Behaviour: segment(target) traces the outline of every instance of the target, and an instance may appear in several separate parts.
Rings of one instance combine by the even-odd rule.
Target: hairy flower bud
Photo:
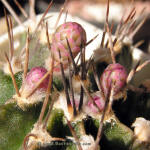
[[[108,92],[110,92],[112,85],[113,83],[114,91],[114,97],[115,95],[118,99],[119,98],[121,97],[120,92],[123,92],[124,89],[126,84],[127,74],[127,73],[124,67],[118,63],[114,63],[116,64],[112,64],[108,65],[108,66],[104,71],[100,79],[100,82],[102,90],[105,96],[108,96]],[[120,95],[118,98],[118,94]]]
[[[47,70],[45,68],[41,67],[35,67],[33,68],[28,72],[26,77],[22,84],[22,85],[19,91],[21,95],[22,96],[18,96],[16,93],[13,97],[16,102],[17,100],[17,105],[24,110],[27,108],[25,107],[32,106],[34,104],[36,104],[41,101],[42,101],[45,96],[46,92],[46,90],[48,86],[49,77],[46,78],[33,93],[31,93],[34,89],[35,87],[36,89],[37,84],[43,77],[47,72]]]
[[[34,69],[33,67],[27,75],[25,80],[25,84],[27,84],[30,88],[34,88],[37,83],[38,82],[39,82],[42,77],[47,73],[47,70],[45,68],[41,67],[34,67]],[[49,77],[48,77],[40,84],[39,88],[43,89],[47,89],[48,85],[48,83]]]
[[[88,104],[89,107],[93,113],[96,113],[103,110],[104,108],[105,103],[104,100],[97,95],[93,96],[93,99],[95,103],[97,106],[97,107],[94,105],[92,101],[89,101]],[[99,110],[98,111],[98,109],[99,109]]]
[[[100,92],[99,91],[97,92],[91,94],[91,95],[93,99],[94,100],[91,100],[87,98],[86,97],[86,102],[84,102],[83,107],[83,112],[88,115],[94,117],[99,116],[100,118],[100,114],[103,110],[105,105],[105,101],[101,96]]]
[[[54,58],[58,63],[59,61],[59,55],[58,51],[60,51],[61,56],[63,65],[66,69],[68,63],[69,51],[67,41],[66,39],[68,39],[68,40],[72,53],[74,59],[80,51],[81,46],[82,44],[85,45],[86,43],[86,33],[82,26],[79,24],[75,22],[66,22],[58,27],[52,38],[51,51],[53,52]],[[60,71],[60,69],[56,67],[55,69],[54,67],[54,71]]]

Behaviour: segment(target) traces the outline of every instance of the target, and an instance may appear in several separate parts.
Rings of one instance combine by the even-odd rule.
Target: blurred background
[[[145,16],[146,14],[148,17],[146,21],[142,27],[134,37],[133,39],[133,43],[137,43],[139,41],[144,40],[143,44],[139,46],[139,48],[146,52],[150,53],[150,0],[110,0],[110,13],[109,20],[110,22],[114,21],[114,30],[116,29],[115,28],[119,22],[124,12],[130,8],[131,8],[131,3],[134,2],[134,5],[136,9],[136,15],[138,19],[136,20],[139,22],[142,20],[141,13],[144,9]],[[106,6],[107,0],[69,0],[69,2],[67,8],[68,12],[73,15],[77,16],[89,22],[102,29],[105,21],[106,11]],[[43,13],[46,9],[48,5],[50,2],[50,0],[35,0],[35,10],[37,14]],[[0,31],[0,35],[6,32],[6,28],[3,8],[4,8],[3,4],[0,0],[0,18],[1,16],[0,26],[1,30]],[[51,12],[55,12],[60,10],[60,8],[64,2],[64,0],[53,0],[53,5],[51,9],[50,10]],[[25,20],[25,19],[15,3],[14,0],[7,0],[7,1],[14,10],[19,16],[22,21]],[[29,12],[29,1],[27,0],[18,0],[18,1],[23,8],[24,8],[26,12]]]

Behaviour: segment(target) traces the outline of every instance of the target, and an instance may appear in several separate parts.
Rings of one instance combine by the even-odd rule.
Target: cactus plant
[[[127,19],[121,22],[116,32],[116,36],[114,42],[111,35],[111,31],[108,24],[109,6],[109,0],[108,2],[105,28],[99,50],[100,54],[105,48],[111,60],[100,76],[98,71],[102,69],[93,67],[102,63],[103,60],[109,60],[107,58],[100,61],[95,61],[96,58],[92,57],[86,61],[86,46],[91,44],[96,39],[91,39],[87,42],[87,32],[80,23],[72,21],[61,23],[57,28],[58,22],[62,14],[61,10],[55,25],[53,33],[49,33],[48,23],[43,22],[48,11],[52,4],[52,1],[38,23],[33,21],[37,25],[31,29],[29,35],[29,28],[26,37],[26,43],[23,44],[24,50],[18,50],[21,56],[21,68],[18,69],[14,60],[15,58],[13,29],[11,19],[6,15],[6,22],[7,24],[10,49],[7,53],[4,53],[6,60],[4,61],[0,71],[0,124],[0,149],[9,150],[18,150],[23,149],[28,150],[55,149],[74,150],[72,149],[87,150],[91,149],[95,150],[116,149],[132,150],[145,148],[149,147],[149,137],[143,142],[137,132],[139,123],[138,124],[138,117],[134,125],[136,132],[132,131],[131,123],[127,124],[120,119],[121,111],[116,111],[114,105],[118,102],[114,100],[123,98],[127,100],[119,106],[121,107],[130,105],[131,109],[129,113],[127,106],[123,110],[127,116],[128,112],[130,117],[126,120],[131,121],[139,116],[135,113],[141,114],[130,104],[130,97],[129,93],[132,89],[133,95],[133,101],[138,105],[138,89],[143,95],[143,91],[140,87],[136,88],[130,86],[130,82],[135,73],[139,71],[150,62],[149,60],[145,62],[141,65],[137,64],[133,69],[126,71],[126,67],[117,62],[116,55],[117,44],[119,44],[119,51],[123,51],[123,39],[127,36],[131,35],[129,31],[133,22],[134,10],[131,11]],[[93,81],[97,87],[93,88],[90,76],[91,71],[94,77]],[[108,35],[107,42],[104,43],[106,31]],[[146,103],[139,106],[144,107],[148,110]],[[142,119],[145,124],[149,126],[149,122]],[[62,10],[68,5],[66,0]],[[46,44],[42,42],[46,34]],[[33,6],[30,2],[31,9],[33,10]],[[44,23],[44,30],[42,27],[42,22]],[[125,59],[121,55],[119,59]],[[40,42],[41,34],[43,39]],[[32,49],[36,48],[36,52]],[[148,94],[147,99],[150,98]],[[36,64],[33,63],[37,60]],[[37,56],[41,56],[39,59]]]

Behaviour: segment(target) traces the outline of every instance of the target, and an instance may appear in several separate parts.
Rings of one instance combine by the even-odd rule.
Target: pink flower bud
[[[28,71],[28,73],[25,80],[25,84],[29,86],[30,88],[34,88],[35,86],[40,80],[47,72],[47,70],[45,68],[41,67],[35,67],[31,69],[29,73]],[[39,87],[41,89],[47,89],[48,85],[49,77],[47,77],[41,84]]]
[[[105,103],[104,100],[102,100],[103,99],[98,96],[97,95],[93,96],[93,99],[95,101],[95,103],[97,105],[97,107],[91,101],[88,102],[88,105],[91,110],[93,113],[98,113],[99,111],[102,111],[104,108]],[[98,110],[99,107],[99,110]],[[98,108],[97,107],[98,107]]]
[[[80,51],[81,46],[82,44],[86,44],[86,33],[82,26],[79,24],[75,22],[66,22],[58,27],[52,38],[52,40],[51,51],[53,52],[55,60],[58,61],[59,61],[59,55],[58,50],[60,51],[62,59],[63,64],[67,64],[68,62],[67,60],[69,56],[69,52],[67,43],[66,38],[68,39],[71,50],[74,58],[75,58]]]
[[[112,86],[112,82],[114,85],[114,96],[118,94],[119,92],[123,91],[124,88],[126,84],[127,74],[127,73],[124,67],[121,65],[117,63],[113,64],[108,65],[108,66],[104,71],[100,79],[101,87],[104,94],[106,97],[108,94],[108,93]]]

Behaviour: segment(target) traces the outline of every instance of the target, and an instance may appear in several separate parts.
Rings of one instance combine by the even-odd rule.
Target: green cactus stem
[[[9,75],[5,75],[1,70],[0,73],[0,104],[3,104],[15,94],[15,91],[11,77]],[[21,86],[22,82],[22,72],[18,73],[15,75],[16,82],[19,88]]]
[[[10,103],[8,104],[0,105],[0,144],[0,150],[19,150],[22,146],[24,138],[26,135],[31,129],[33,125],[36,121],[38,117],[40,112],[41,104],[34,106],[26,111],[22,111],[19,107],[17,107],[16,103]]]
[[[125,150],[127,150],[132,146],[134,138],[133,131],[129,128],[120,122],[116,119],[112,118],[113,119],[106,120],[104,124],[104,129],[103,133],[102,142],[100,144],[103,148],[106,147],[110,149]],[[99,121],[94,119],[94,123],[97,128],[98,128],[99,124]]]

